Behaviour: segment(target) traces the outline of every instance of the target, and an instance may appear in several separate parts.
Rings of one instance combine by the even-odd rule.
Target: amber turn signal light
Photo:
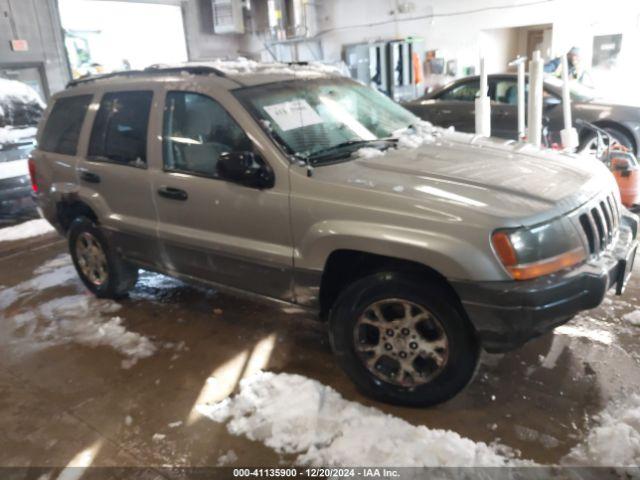
[[[492,237],[492,243],[495,251],[498,256],[505,267],[514,266],[517,264],[517,255],[506,232],[495,232]]]
[[[553,257],[530,263],[524,264],[518,264],[517,254],[512,244],[508,234],[504,232],[495,232],[492,237],[492,244],[497,255],[514,280],[529,280],[553,273],[573,266],[585,260],[586,258],[586,253],[584,249],[580,247]]]

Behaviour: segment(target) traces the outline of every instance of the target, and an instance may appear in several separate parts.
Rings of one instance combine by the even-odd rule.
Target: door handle
[[[162,186],[157,191],[159,195],[165,198],[176,200],[184,201],[188,199],[188,195],[186,191],[179,189],[171,187]]]
[[[80,173],[80,179],[86,182],[91,183],[96,183],[94,184],[100,183],[101,180],[99,175],[96,174],[86,170],[81,170]]]

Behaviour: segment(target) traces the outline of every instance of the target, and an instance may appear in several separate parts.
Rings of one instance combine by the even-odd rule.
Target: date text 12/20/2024
[[[341,478],[400,478],[400,471],[396,469],[380,468],[306,468],[302,469],[294,468],[241,468],[239,469],[233,469],[233,477],[238,478],[250,478],[254,477],[271,478]]]

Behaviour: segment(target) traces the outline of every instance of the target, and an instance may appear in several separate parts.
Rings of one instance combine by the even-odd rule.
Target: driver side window
[[[479,80],[468,82],[453,87],[442,94],[438,99],[442,100],[465,101],[470,102],[474,101],[480,88]]]
[[[252,142],[241,128],[218,102],[207,96],[195,93],[174,91],[167,94],[164,115],[163,138],[164,170],[172,171],[217,178],[217,164],[221,154],[229,152],[251,151],[253,147]]]

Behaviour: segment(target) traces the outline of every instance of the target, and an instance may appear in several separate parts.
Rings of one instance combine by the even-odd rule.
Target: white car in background
[[[27,216],[33,216],[35,212],[35,205],[31,198],[31,186],[28,167],[28,157],[35,145],[35,136],[38,123],[44,111],[45,105],[36,91],[22,82],[0,78],[0,222]]]

